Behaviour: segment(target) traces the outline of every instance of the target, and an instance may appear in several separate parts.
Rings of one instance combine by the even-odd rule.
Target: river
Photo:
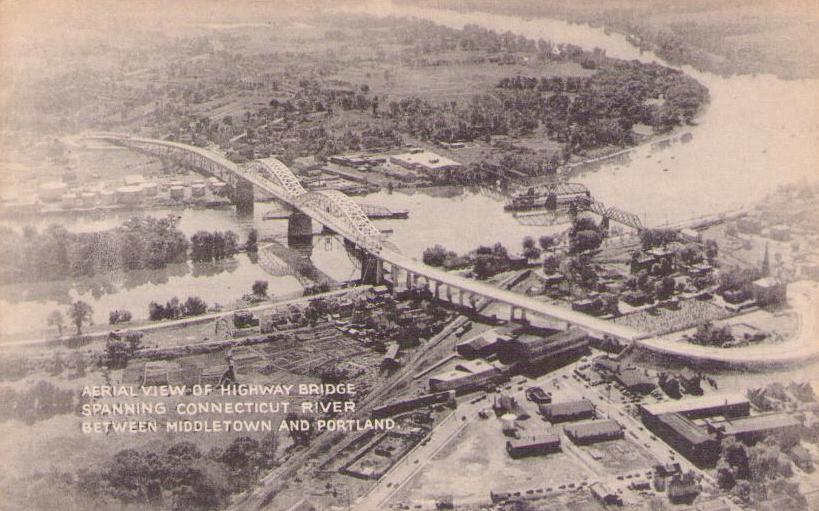
[[[693,126],[683,129],[692,136],[690,141],[642,146],[623,156],[577,174],[571,179],[587,185],[597,199],[639,215],[646,225],[653,226],[750,205],[780,185],[816,177],[819,141],[819,80],[783,80],[768,75],[723,77],[682,67],[710,89],[711,103]],[[197,295],[209,302],[227,303],[248,292],[254,279],[268,279],[276,296],[291,296],[299,292],[299,282],[291,276],[270,276],[244,254],[231,259],[205,268],[187,263],[152,272],[134,272],[128,275],[102,275],[88,280],[51,282],[35,286],[6,286],[0,289],[0,308],[6,318],[27,318],[27,323],[3,321],[4,333],[41,328],[49,311],[80,297],[93,305],[97,322],[106,322],[109,309],[128,308],[138,317],[146,316],[148,301]],[[503,211],[501,201],[478,192],[438,189],[418,192],[378,192],[356,201],[410,210],[409,220],[377,221],[377,227],[393,230],[390,238],[405,254],[419,258],[424,248],[437,243],[459,252],[499,241],[514,249],[524,236],[560,231],[561,226],[541,228],[523,226]],[[492,14],[416,9],[377,2],[367,12],[422,17],[457,28],[471,22],[499,31],[509,30],[530,37],[605,49],[611,57],[662,62],[654,54],[633,48],[620,34],[606,34],[602,29],[543,18],[528,19]],[[283,239],[287,229],[284,221],[263,221],[262,217],[273,205],[258,204],[253,218],[238,217],[232,208],[148,211],[152,215],[173,213],[181,216],[180,228],[188,234],[201,229],[233,229],[243,238],[254,225],[262,236]],[[338,242],[316,238],[311,258],[319,268],[340,281],[353,277],[357,272]],[[127,214],[95,217],[62,217],[36,221],[39,225],[63,221],[70,230],[96,230],[118,224]]]

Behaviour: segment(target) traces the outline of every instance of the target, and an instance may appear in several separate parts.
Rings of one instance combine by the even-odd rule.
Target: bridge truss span
[[[246,165],[244,170],[258,174],[269,181],[276,182],[290,198],[294,199],[300,196],[306,192],[297,177],[293,174],[289,168],[276,158],[267,158],[260,160],[255,160]]]
[[[382,234],[372,223],[367,216],[358,205],[342,192],[335,190],[323,190],[325,191],[306,192],[296,199],[296,207],[306,212],[315,213],[318,221],[331,228],[340,220],[354,229],[356,237],[353,241],[371,249],[376,248],[380,250],[382,242]],[[329,222],[323,221],[323,219],[330,220]]]

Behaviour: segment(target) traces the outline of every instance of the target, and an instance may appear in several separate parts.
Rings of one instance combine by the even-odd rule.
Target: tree
[[[534,247],[534,242],[531,247],[525,248],[523,252],[524,257],[530,260],[534,260],[539,258],[541,254],[541,250],[535,246]]]
[[[93,314],[93,310],[91,306],[83,301],[79,300],[76,301],[70,306],[68,314],[76,328],[76,335],[81,335],[83,325],[87,323],[89,324],[93,324],[92,316]]]
[[[666,277],[662,279],[661,284],[658,288],[657,293],[659,299],[666,299],[670,297],[673,293],[675,289],[676,281],[671,277]]]
[[[543,265],[543,269],[545,273],[553,273],[557,271],[560,265],[561,261],[559,256],[555,254],[547,254],[544,258]]]
[[[122,368],[126,366],[132,353],[131,349],[127,342],[123,340],[118,336],[109,336],[106,342],[106,352],[105,363],[108,368],[113,369]]]
[[[257,242],[258,244],[258,231],[254,228],[249,231],[245,245],[245,249],[249,252],[256,252],[258,249]]]
[[[189,296],[186,301],[183,307],[185,317],[186,316],[194,316],[204,314],[207,310],[207,305],[204,300],[197,296]]]
[[[49,315],[47,319],[48,326],[56,328],[60,337],[63,335],[63,331],[65,324],[64,318],[62,314],[59,310],[53,310]]]
[[[555,245],[555,241],[553,237],[548,235],[540,236],[538,241],[540,246],[542,250],[548,250]]]
[[[131,321],[132,315],[130,311],[124,310],[113,310],[109,312],[109,324],[112,325]]]
[[[583,231],[578,231],[574,237],[570,238],[570,251],[575,253],[589,250],[593,250],[597,248],[602,244],[603,236],[598,230],[581,230]]]
[[[261,297],[267,296],[269,284],[267,280],[256,280],[252,286],[252,291],[254,295]]]
[[[525,251],[528,249],[535,248],[535,243],[534,239],[530,236],[525,236],[522,242],[523,250]]]

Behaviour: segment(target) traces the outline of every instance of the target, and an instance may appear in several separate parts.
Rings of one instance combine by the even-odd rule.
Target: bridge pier
[[[516,306],[510,306],[510,321],[515,322],[526,323],[527,321],[526,310],[520,308]],[[516,317],[518,311],[520,312],[519,317]]]
[[[610,226],[610,221],[609,217],[604,215],[601,220],[600,226],[602,230],[608,231]]]
[[[440,299],[440,289],[441,283],[438,281],[434,281],[434,296],[436,299]]]
[[[374,285],[381,285],[384,281],[384,271],[383,260],[364,252],[361,257],[361,279],[362,283]]]
[[[288,228],[287,237],[289,246],[302,246],[306,243],[312,243],[312,221],[311,217],[299,211],[296,211],[292,213],[288,219]]]
[[[238,179],[233,188],[232,200],[236,206],[239,213],[245,215],[253,214],[255,198],[253,183],[244,179]]]
[[[391,270],[390,268],[391,275],[392,285],[393,295],[396,291],[397,285],[398,285],[399,277],[399,269],[396,265],[391,265]]]

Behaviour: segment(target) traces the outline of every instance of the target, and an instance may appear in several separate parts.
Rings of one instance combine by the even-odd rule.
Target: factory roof
[[[620,433],[623,430],[619,423],[610,419],[604,420],[593,420],[574,423],[564,426],[564,431],[568,434],[578,437],[594,437],[603,435]]]
[[[801,423],[796,419],[790,415],[782,413],[776,413],[733,419],[716,425],[724,427],[724,435],[733,435],[791,427],[798,427]]]
[[[690,420],[677,413],[667,413],[658,417],[657,419],[676,432],[680,436],[688,442],[695,445],[705,443],[713,438]]]
[[[667,401],[654,404],[645,404],[640,406],[645,412],[655,416],[670,413],[684,413],[697,410],[717,407],[721,406],[738,405],[748,403],[748,401],[742,394],[736,393],[724,393],[673,401]]]
[[[541,405],[541,410],[548,415],[553,416],[568,416],[586,413],[594,412],[594,405],[588,400],[582,399],[580,400],[570,401]]]
[[[439,155],[430,151],[421,151],[419,152],[410,152],[391,156],[391,161],[398,162],[404,165],[413,166],[418,166],[423,168],[432,170],[457,166],[462,165],[455,161]]]
[[[520,438],[515,438],[508,440],[507,446],[516,449],[522,449],[546,445],[560,444],[560,438],[558,434],[548,432],[546,433],[542,433],[524,436]]]

